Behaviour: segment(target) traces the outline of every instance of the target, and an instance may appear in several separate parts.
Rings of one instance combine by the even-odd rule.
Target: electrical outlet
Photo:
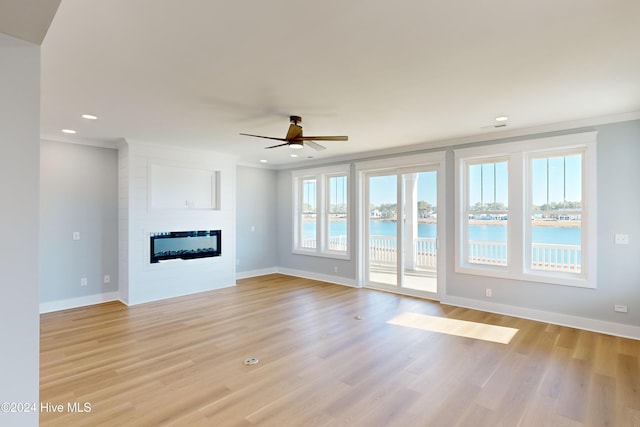
[[[615,244],[618,245],[628,245],[629,243],[629,235],[627,234],[615,234]]]
[[[103,282],[106,284],[110,283],[110,275],[104,275]]]
[[[72,234],[72,238],[75,242],[76,241],[80,240],[80,232],[73,232]]]
[[[490,288],[486,288],[485,291],[485,296],[488,297],[492,297],[492,289]]]
[[[84,277],[80,279],[80,286],[85,287],[88,285],[88,279],[85,277]]]
[[[336,266],[334,266],[334,273],[338,273],[338,267]]]
[[[614,311],[623,313],[627,313],[627,305],[614,305]]]

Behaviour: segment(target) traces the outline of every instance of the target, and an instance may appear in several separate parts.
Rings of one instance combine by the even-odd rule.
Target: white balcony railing
[[[337,235],[335,236],[330,236],[329,239],[328,244],[328,248],[329,250],[338,251],[346,251],[347,249],[347,244],[346,235]]]
[[[416,238],[414,241],[414,246],[415,264],[417,268],[422,269],[436,271],[437,265],[437,243],[436,238]]]
[[[371,235],[369,241],[369,261],[371,264],[386,265],[395,265],[397,261],[396,241],[397,241],[395,236],[391,236]]]
[[[371,235],[369,241],[369,261],[371,264],[384,265],[395,265],[397,262],[397,241],[395,236],[391,236]],[[414,250],[413,253],[414,258],[412,264],[416,269],[436,271],[437,261],[436,238],[415,238],[413,245]]]
[[[581,269],[581,245],[567,245],[540,243],[533,243],[531,255],[531,268],[535,270],[567,272],[576,273],[580,273]],[[474,241],[469,241],[468,252],[468,262],[471,263],[489,265],[507,265],[508,258],[506,242]]]
[[[532,268],[537,270],[554,271],[577,273],[581,273],[581,246],[576,245],[544,244],[532,243]]]
[[[328,249],[334,251],[347,251],[347,235],[337,235],[335,236],[330,236],[328,243]],[[301,247],[303,248],[316,249],[316,239],[312,237],[304,237],[301,242]]]
[[[490,265],[507,265],[507,242],[469,241],[468,246],[468,262],[470,263]]]
[[[537,270],[581,273],[581,247],[577,245],[568,245],[533,243],[531,268]],[[476,241],[469,241],[468,252],[468,263],[478,264],[505,266],[508,262],[506,242]],[[374,265],[395,265],[397,261],[397,240],[395,236],[371,235],[369,241],[369,262]],[[413,245],[413,264],[417,269],[435,271],[437,266],[437,247],[435,238],[415,238]],[[345,251],[347,247],[346,236],[330,236],[328,244],[329,250]],[[315,238],[305,238],[302,243],[303,247],[316,248]]]
[[[303,237],[301,241],[300,245],[302,248],[306,248],[315,249],[316,247],[316,240],[315,238],[307,237]]]

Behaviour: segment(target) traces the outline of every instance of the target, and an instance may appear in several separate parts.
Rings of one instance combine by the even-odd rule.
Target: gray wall
[[[357,253],[354,249],[356,245],[356,218],[354,214],[350,215],[349,221],[351,256],[349,260],[312,256],[291,253],[293,236],[292,197],[292,189],[291,170],[282,170],[278,172],[277,186],[278,214],[278,244],[277,248],[279,267],[348,279],[347,282],[352,282],[356,280],[357,265],[356,260]],[[355,185],[354,167],[352,165],[349,183],[349,212],[356,212]],[[338,273],[334,272],[337,266]]]
[[[640,183],[640,169],[637,165],[640,154],[640,120],[579,129],[469,144],[464,147],[491,144],[571,133],[598,130],[598,289],[585,289],[581,288],[459,274],[455,272],[454,199],[454,167],[453,150],[463,146],[447,147],[446,196],[447,217],[440,220],[446,220],[446,296],[463,298],[469,301],[485,302],[618,323],[640,327],[640,218],[640,198],[637,194]],[[338,276],[352,280],[356,275],[355,250],[350,261],[342,261],[291,254],[291,225],[293,221],[291,209],[291,170],[281,170],[278,174],[278,266],[320,274],[333,274],[333,266],[339,265]],[[614,237],[616,233],[630,234],[630,245],[614,245]],[[613,304],[628,304],[629,313],[617,313],[613,311]],[[486,287],[492,287],[493,297],[489,300],[483,295]],[[351,230],[355,230],[355,218],[351,219]],[[356,176],[352,173],[352,183]]]
[[[640,157],[640,121],[605,125],[576,131],[598,130],[598,151],[598,280],[597,289],[589,289],[467,275],[454,273],[454,262],[447,262],[447,294],[486,301],[484,291],[486,287],[492,288],[493,295],[490,302],[612,322],[640,326],[640,222],[637,217],[640,207],[640,198],[637,191],[640,180],[639,168],[634,164]],[[453,220],[447,224],[447,260],[454,260]],[[454,191],[453,178],[453,154],[447,162],[447,194],[452,195]],[[625,233],[630,235],[629,246],[614,245],[614,233]],[[613,311],[613,304],[627,304],[629,313],[617,313]],[[453,200],[448,196],[447,206],[450,217],[453,213]]]
[[[0,34],[0,169],[0,210],[3,222],[3,243],[0,247],[0,333],[1,339],[0,362],[0,402],[38,402],[39,390],[39,317],[38,294],[38,180],[40,81],[40,47]],[[0,413],[0,424],[8,426],[38,426],[38,417],[36,413]]]
[[[118,190],[117,185],[118,161],[117,150],[90,146],[46,141],[41,141],[40,184],[40,302],[49,302],[118,291]],[[82,288],[79,281],[83,277],[88,278],[88,285]],[[80,240],[76,241],[72,239],[73,232],[80,232]],[[103,275],[110,275],[111,281],[107,284],[103,283]]]
[[[277,232],[276,183],[277,171],[242,166],[238,166],[236,170],[236,183],[237,187],[236,200],[236,273],[239,273],[272,268],[278,265],[275,244],[280,238]]]

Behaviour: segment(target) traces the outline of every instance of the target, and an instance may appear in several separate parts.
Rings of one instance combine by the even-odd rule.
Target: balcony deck
[[[432,293],[437,293],[437,277],[435,271],[416,270],[408,271],[405,270],[404,275],[404,281],[403,288]],[[395,268],[391,266],[374,265],[370,267],[369,276],[370,281],[395,286],[397,279],[397,274]]]

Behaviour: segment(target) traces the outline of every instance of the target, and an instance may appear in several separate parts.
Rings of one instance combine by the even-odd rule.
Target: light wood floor
[[[106,425],[121,426],[189,425],[222,426],[524,426],[640,426],[640,342],[510,317],[442,305],[433,302],[376,291],[351,288],[279,275],[240,280],[235,287],[128,308],[117,302],[41,315],[41,401],[65,405],[64,413],[40,413],[42,426]],[[388,324],[389,319],[408,312],[518,328],[519,332],[508,345]],[[68,413],[67,402],[91,405],[91,413]],[[242,362],[252,356],[261,361],[249,367]]]

